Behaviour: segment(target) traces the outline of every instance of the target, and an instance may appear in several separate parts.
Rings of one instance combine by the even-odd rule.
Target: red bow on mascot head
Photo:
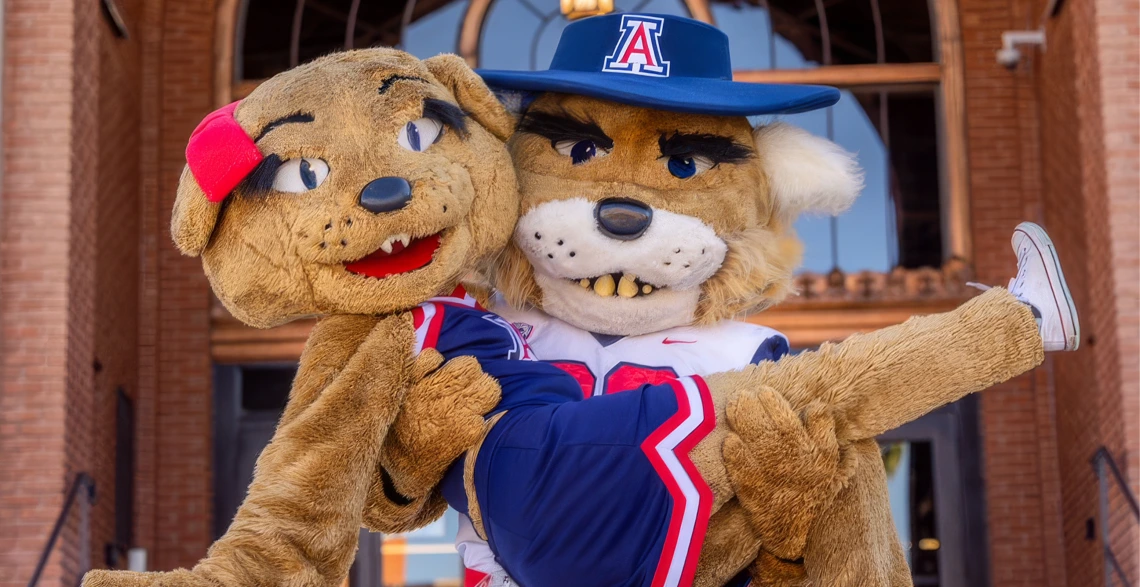
[[[220,203],[241,183],[264,158],[254,141],[237,122],[234,115],[238,101],[217,110],[206,117],[193,131],[186,149],[186,159],[191,172],[210,202]]]

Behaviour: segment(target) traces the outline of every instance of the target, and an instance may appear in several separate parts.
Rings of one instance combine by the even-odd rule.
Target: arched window
[[[829,109],[787,117],[756,117],[757,125],[779,118],[831,139],[857,154],[866,172],[866,188],[851,211],[838,218],[805,218],[796,225],[806,247],[798,304],[819,300],[850,302],[958,299],[970,256],[963,136],[954,7],[931,10],[944,4],[895,0],[753,0],[709,3],[705,0],[616,0],[615,9],[691,16],[716,24],[729,35],[736,78],[742,81],[828,84],[843,90],[841,102]],[[566,21],[555,0],[410,0],[406,3],[351,0],[230,0],[238,3],[232,62],[233,93],[241,96],[261,79],[322,54],[345,47],[395,45],[424,58],[442,52],[458,52],[473,65],[499,69],[541,69],[548,65]]]

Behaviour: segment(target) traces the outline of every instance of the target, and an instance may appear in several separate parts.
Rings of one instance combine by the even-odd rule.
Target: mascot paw
[[[808,530],[818,513],[829,504],[836,491],[835,484],[839,463],[839,449],[831,413],[820,403],[809,405],[802,414],[797,414],[783,396],[767,387],[743,393],[727,405],[726,414],[731,433],[725,440],[723,450],[725,464],[737,495],[762,543],[764,549],[781,559],[794,560],[802,557]]]
[[[484,432],[484,416],[500,401],[499,383],[482,371],[477,360],[467,355],[450,360],[438,369],[412,384],[382,450],[381,462],[396,490],[403,495],[414,497],[425,495],[440,481],[450,464],[478,442]],[[427,366],[441,361],[436,351],[427,348],[420,356]]]
[[[178,569],[170,572],[141,572],[94,570],[85,574],[82,581],[82,587],[222,587],[186,569]]]

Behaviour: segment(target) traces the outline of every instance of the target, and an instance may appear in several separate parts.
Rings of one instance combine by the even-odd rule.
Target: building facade
[[[617,9],[685,14],[718,25],[730,35],[739,80],[830,84],[845,90],[833,109],[786,119],[859,152],[869,183],[855,210],[836,221],[808,220],[797,227],[808,246],[798,299],[750,318],[781,329],[799,349],[952,307],[970,296],[965,280],[1002,284],[1012,275],[1009,233],[1021,219],[1044,223],[1056,241],[1084,324],[1081,351],[1048,358],[1038,370],[941,410],[882,438],[899,532],[908,546],[917,585],[1072,587],[1140,582],[1135,504],[1120,487],[1140,488],[1140,2],[1136,0],[739,0],[646,0],[617,3]],[[204,114],[248,93],[262,78],[343,46],[398,45],[422,57],[449,50],[488,68],[544,68],[566,19],[554,0],[422,0],[407,3],[348,0],[8,0],[3,3],[0,244],[0,586],[28,584],[63,507],[73,503],[42,569],[40,585],[71,584],[85,568],[127,565],[128,552],[145,553],[147,569],[191,567],[224,529],[241,498],[257,453],[271,434],[310,323],[260,331],[239,325],[214,299],[197,260],[181,256],[170,243],[168,224],[187,136]],[[459,576],[445,520],[417,535],[364,541],[354,583],[362,585],[387,584],[445,582]],[[1044,45],[1018,45],[1020,58],[1002,65],[996,57],[1006,32],[1041,30]]]

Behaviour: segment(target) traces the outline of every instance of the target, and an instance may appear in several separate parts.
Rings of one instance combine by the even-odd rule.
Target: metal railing
[[[60,513],[57,518],[49,538],[42,552],[34,572],[28,583],[28,587],[36,587],[73,506],[82,493],[85,498],[80,504],[80,548],[79,559],[82,565],[87,565],[90,560],[89,511],[95,499],[95,481],[87,472],[80,472],[74,478]]]
[[[1140,505],[1109,450],[1102,445],[1090,460],[1098,478],[1100,531],[1105,561],[1105,587],[1114,587],[1118,585],[1125,587],[1132,587],[1134,583],[1130,582],[1111,547],[1110,538],[1110,514],[1109,495],[1110,481],[1114,481],[1130,508],[1135,520],[1140,523]]]

